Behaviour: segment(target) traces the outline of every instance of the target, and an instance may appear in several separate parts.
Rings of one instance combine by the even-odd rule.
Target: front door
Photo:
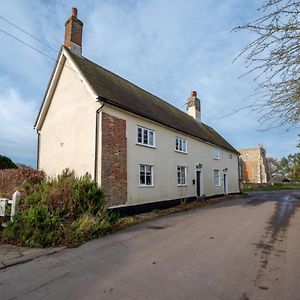
[[[201,171],[197,170],[196,173],[196,193],[197,197],[200,197],[201,195]]]

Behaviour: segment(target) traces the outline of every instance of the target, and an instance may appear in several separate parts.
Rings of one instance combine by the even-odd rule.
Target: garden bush
[[[45,175],[43,172],[35,170],[29,167],[21,166],[17,169],[8,169],[0,170],[0,196],[5,197],[11,198],[13,193],[17,190],[21,192],[24,197],[27,191],[23,188],[23,183],[25,180],[30,184],[35,184],[39,183],[45,179]]]
[[[116,221],[117,216],[107,210],[104,201],[104,196],[101,190],[88,174],[79,178],[75,176],[73,172],[66,170],[55,179],[45,179],[39,183],[33,184],[27,181],[23,182],[23,187],[26,192],[26,196],[22,198],[19,204],[19,211],[13,222],[9,222],[2,233],[2,239],[7,242],[11,242],[28,246],[37,247],[60,245],[76,246],[83,242],[106,234],[110,229],[112,223]]]

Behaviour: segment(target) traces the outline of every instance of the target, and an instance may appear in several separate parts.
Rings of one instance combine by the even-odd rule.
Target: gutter
[[[99,138],[99,114],[104,106],[104,102],[103,101],[101,105],[96,111],[96,116],[95,133],[95,154],[94,171],[94,180],[97,184],[98,182],[98,160]],[[98,103],[100,100],[100,99],[98,96],[97,99]]]

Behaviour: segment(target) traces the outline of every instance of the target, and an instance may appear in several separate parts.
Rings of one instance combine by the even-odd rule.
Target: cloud
[[[177,1],[163,0],[139,1],[135,0],[125,1],[98,1],[94,0],[80,1],[38,1],[28,1],[12,0],[1,3],[1,14],[59,50],[64,38],[64,22],[70,16],[71,5],[78,6],[79,18],[84,22],[83,45],[83,54],[90,59],[164,99],[183,110],[190,90],[197,90],[202,102],[202,117],[205,122],[211,125],[237,148],[255,146],[260,143],[266,145],[268,153],[280,157],[296,150],[297,131],[286,132],[284,128],[263,132],[259,131],[258,115],[245,110],[222,119],[222,117],[249,103],[244,98],[250,94],[254,87],[253,76],[240,77],[245,71],[242,58],[233,64],[234,59],[252,37],[246,33],[232,33],[231,29],[257,16],[257,3],[249,1],[245,3],[238,0]],[[5,88],[0,90],[1,104],[0,111],[8,119],[5,123],[1,122],[0,149],[22,161],[30,161],[34,166],[35,156],[34,135],[31,130],[55,62],[0,33],[1,48],[0,57],[0,76],[5,77]],[[0,27],[29,43],[54,58],[58,54],[0,20]],[[19,112],[19,119],[15,119],[15,111]],[[22,112],[18,111],[20,106],[24,108]],[[280,140],[280,146],[275,144]],[[12,104],[3,106],[7,102]]]
[[[15,161],[33,165],[36,148],[36,135],[33,129],[33,120],[36,114],[37,108],[37,103],[34,101],[22,98],[19,92],[12,87],[4,83],[4,79],[0,80],[0,124],[1,122],[0,130],[0,153],[9,156]]]

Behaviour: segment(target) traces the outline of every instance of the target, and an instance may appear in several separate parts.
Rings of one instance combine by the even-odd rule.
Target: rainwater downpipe
[[[98,182],[98,160],[99,154],[98,156],[99,144],[99,114],[103,107],[104,107],[104,103],[103,101],[101,105],[96,111],[96,117],[95,134],[95,154],[94,171],[94,180],[97,184]],[[99,102],[99,98],[97,98],[98,100]]]
[[[39,166],[40,154],[40,130],[36,129],[37,135],[37,159],[36,166],[37,170],[39,170]]]

